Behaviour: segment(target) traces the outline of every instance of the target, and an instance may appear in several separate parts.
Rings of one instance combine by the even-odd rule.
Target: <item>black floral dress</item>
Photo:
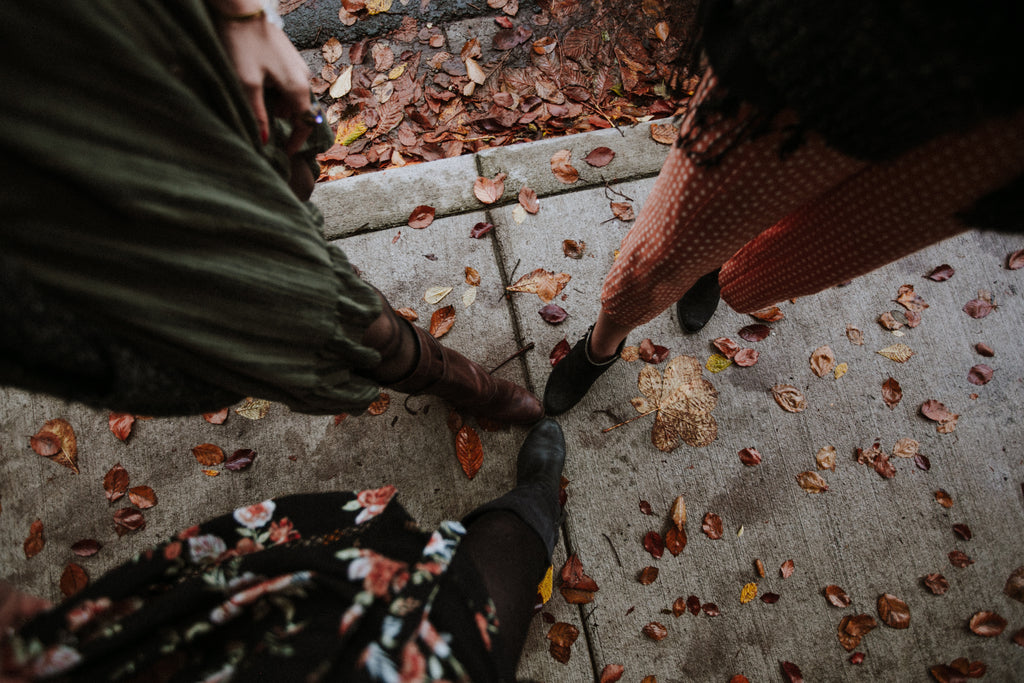
[[[295,495],[248,506],[189,529],[112,571],[62,605],[35,618],[8,641],[2,659],[4,673],[42,679],[140,681],[294,681],[357,680],[386,682],[492,680],[495,666],[488,654],[498,627],[494,609],[477,576],[460,562],[457,572],[451,564],[464,529],[459,522],[443,522],[435,532],[421,531],[395,499],[394,486],[354,493]]]

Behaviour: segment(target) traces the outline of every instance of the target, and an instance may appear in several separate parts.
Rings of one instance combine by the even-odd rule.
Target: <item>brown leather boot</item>
[[[526,389],[511,382],[491,376],[484,368],[455,351],[442,345],[423,328],[406,323],[414,333],[419,347],[419,357],[412,372],[400,381],[388,384],[391,388],[408,394],[431,394],[446,400],[459,410],[471,415],[479,415],[499,422],[523,424],[531,424],[543,418],[544,410],[540,401]]]

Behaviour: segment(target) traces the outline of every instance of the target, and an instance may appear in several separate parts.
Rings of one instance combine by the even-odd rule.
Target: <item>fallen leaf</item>
[[[361,117],[357,116],[342,123],[338,126],[335,138],[335,143],[344,146],[349,146],[363,135],[369,129]]]
[[[126,413],[116,413],[112,412],[109,416],[108,423],[110,431],[122,442],[126,442],[130,435],[135,418],[134,415]]]
[[[794,385],[783,384],[772,386],[772,395],[777,404],[786,411],[792,413],[798,413],[804,411],[807,406],[806,400],[804,396]]]
[[[971,540],[973,535],[968,525],[960,523],[952,526],[954,533],[964,540]]]
[[[77,564],[73,563],[69,563],[62,573],[59,584],[60,590],[65,597],[70,597],[79,592],[87,586],[89,582],[88,576],[83,568]]]
[[[624,222],[634,221],[635,217],[634,209],[632,204],[628,202],[614,202],[610,202],[610,208],[614,217]]]
[[[971,317],[977,319],[985,318],[994,310],[994,306],[990,301],[980,298],[971,300],[961,309]]]
[[[571,184],[576,182],[579,177],[579,173],[577,169],[571,165],[571,152],[568,150],[560,150],[551,157],[550,164],[552,172],[559,181],[566,184]]]
[[[862,637],[872,630],[877,626],[876,620],[868,614],[859,614],[857,615],[848,615],[843,617],[838,626],[838,636],[840,643],[845,650],[850,651],[854,650],[860,644]]]
[[[518,197],[519,204],[523,207],[524,210],[531,214],[537,214],[540,208],[539,201],[536,191],[528,187],[523,186],[520,191]]]
[[[876,353],[896,362],[903,363],[910,359],[914,354],[913,350],[905,344],[898,343],[884,348],[876,352]]]
[[[718,393],[714,386],[701,376],[701,368],[696,358],[688,356],[677,356],[669,361],[665,368],[663,377],[653,365],[645,365],[638,376],[638,387],[643,397],[633,401],[634,407],[641,413],[657,412],[651,438],[654,445],[664,452],[671,452],[682,442],[696,447],[709,445],[717,436],[717,423],[711,413],[717,403]]]
[[[602,146],[594,149],[584,157],[584,161],[593,167],[601,168],[607,165],[615,158],[615,152],[607,147]]]
[[[701,603],[698,597],[694,595],[690,595],[687,599],[686,604],[688,608],[692,615],[696,616],[699,614],[701,607]]]
[[[395,313],[404,319],[412,322],[418,320],[418,314],[414,309],[403,307],[404,308],[395,309]]]
[[[985,343],[979,342],[975,345],[975,349],[978,354],[984,357],[993,357],[995,354],[994,350]]]
[[[453,287],[449,287],[433,286],[426,289],[423,299],[430,304],[437,304],[447,296],[453,289]]]
[[[456,456],[467,478],[473,479],[481,468],[483,460],[483,449],[481,441],[476,431],[468,425],[462,425],[455,437]]]
[[[935,595],[941,595],[947,592],[949,588],[949,584],[947,579],[939,573],[931,573],[922,578],[922,580],[926,587]]]
[[[952,565],[958,568],[965,568],[975,562],[963,552],[958,550],[955,550],[948,553],[948,559]]]
[[[393,0],[365,0],[365,7],[369,14],[372,15],[388,12],[391,8]]]
[[[754,561],[755,570],[757,574],[760,578],[764,578],[766,575],[765,568],[763,562],[759,558]]]
[[[929,399],[922,404],[919,409],[922,415],[929,419],[938,423],[940,431],[942,427],[948,426],[950,431],[955,428],[959,415],[955,414],[948,410],[945,405],[938,401],[933,399]]]
[[[1003,589],[1004,594],[1011,598],[1020,602],[1024,603],[1024,565],[1015,569],[1008,578]]]
[[[271,402],[263,399],[256,399],[249,397],[243,405],[235,410],[236,414],[251,420],[259,420],[265,418],[269,411]]]
[[[407,221],[408,226],[415,229],[423,229],[427,227],[433,222],[435,215],[435,208],[427,205],[419,205],[411,213]]]
[[[894,300],[906,309],[910,311],[915,311],[920,312],[930,307],[914,290],[913,285],[905,284],[899,288],[897,298]]]
[[[83,539],[71,545],[71,549],[73,553],[81,557],[89,557],[94,555],[102,548],[102,544],[98,541],[94,539]]]
[[[815,375],[822,377],[830,372],[834,369],[836,360],[833,351],[827,344],[814,350],[810,358],[810,366]]]
[[[646,551],[656,559],[660,559],[663,555],[665,545],[661,536],[655,531],[649,531],[644,538],[643,545]]]
[[[926,278],[936,282],[940,282],[948,280],[954,275],[954,271],[953,267],[947,264],[943,264],[933,269],[930,273],[924,276]]]
[[[477,222],[470,231],[470,237],[478,240],[494,229],[494,225],[488,222]]]
[[[641,343],[639,347],[639,355],[642,360],[651,364],[661,364],[668,356],[671,350],[666,347],[654,344],[649,338],[645,338]]]
[[[894,629],[904,629],[909,627],[910,623],[910,610],[906,603],[897,597],[886,592],[877,599],[877,608],[879,616],[884,623]]]
[[[205,443],[197,446],[192,449],[193,454],[199,464],[208,467],[220,464],[224,461],[225,456],[221,448],[213,444]]]
[[[602,670],[599,683],[614,683],[620,680],[624,673],[624,666],[620,664],[607,664]]]
[[[920,469],[924,471],[930,470],[930,460],[924,455],[920,453],[914,456],[915,465]]]
[[[827,484],[823,478],[815,472],[811,471],[805,471],[797,475],[796,479],[800,487],[806,491],[814,494],[826,492],[829,488]]]
[[[564,357],[568,355],[571,350],[571,347],[566,338],[562,338],[564,339],[557,343],[550,353],[549,358],[551,365],[554,366],[558,364]]]
[[[659,572],[658,568],[650,566],[647,566],[642,569],[638,578],[639,583],[643,585],[649,585],[657,579]]]
[[[794,570],[794,562],[791,558],[782,564],[780,568],[780,573],[783,579],[788,578],[793,574]]]
[[[707,535],[709,539],[714,540],[721,539],[723,534],[723,523],[721,518],[715,513],[709,512],[703,517],[702,527],[702,531]]]
[[[214,477],[218,476],[220,472],[218,470],[205,469],[201,470],[206,476]]]
[[[560,572],[561,585],[560,590],[568,604],[586,604],[593,601],[595,592],[599,590],[598,586],[594,580],[584,573],[582,563],[577,554],[574,553],[568,557]]]
[[[562,322],[566,319],[568,314],[563,308],[558,305],[553,303],[548,303],[539,310],[539,313],[543,320],[551,324],[558,324]]]
[[[129,483],[129,475],[123,466],[117,462],[105,475],[103,481],[103,485],[106,497],[109,502],[113,502],[119,499],[125,495],[128,489]]]
[[[38,454],[66,467],[78,475],[79,471],[77,464],[77,441],[73,428],[65,419],[57,418],[46,422],[43,426],[30,440],[30,445],[33,449]]]
[[[349,65],[342,69],[329,88],[330,96],[336,99],[340,99],[349,93],[352,88],[352,78],[354,71],[353,65]],[[340,142],[340,144],[346,145],[351,143]],[[365,132],[365,124],[363,124],[364,128],[363,132]]]
[[[767,604],[775,604],[780,598],[779,594],[771,592],[761,594],[761,601]]]
[[[969,624],[971,631],[980,636],[987,637],[994,637],[1000,635],[1005,629],[1008,623],[1006,619],[1002,617],[997,613],[992,611],[979,611],[971,617]]]
[[[557,622],[552,626],[546,637],[551,641],[549,651],[556,660],[564,664],[568,662],[570,657],[570,649],[572,645],[577,639],[580,631],[574,626],[565,622]]]
[[[131,532],[145,528],[145,519],[139,510],[131,507],[127,507],[116,511],[113,516],[116,531],[119,537]]]
[[[477,61],[471,58],[466,58],[464,62],[469,80],[479,85],[483,85],[487,78],[487,74],[483,70]]]
[[[729,683],[750,683],[749,679],[741,674],[736,674],[730,678]]]
[[[756,466],[760,464],[762,460],[762,455],[754,448],[748,447],[739,451],[738,454],[741,463],[747,466]]]
[[[683,531],[685,525],[687,520],[687,515],[685,501],[681,495],[674,500],[670,513],[670,517],[674,525],[678,530]]]
[[[780,664],[783,672],[787,679],[788,683],[804,683],[801,670],[796,664],[786,661],[781,661]]]
[[[653,510],[651,505],[648,501],[642,500],[639,503],[639,508],[642,513],[646,515],[653,515]]]
[[[905,325],[901,322],[897,321],[892,312],[885,312],[879,316],[878,321],[883,328],[890,331],[898,330]]]
[[[934,492],[934,496],[937,502],[944,508],[950,508],[954,505],[953,500],[949,493],[942,489],[940,489]]]
[[[1007,269],[1014,270],[1024,268],[1024,249],[1018,250],[1011,253],[1007,256]]]
[[[324,60],[329,63],[333,63],[339,60],[343,53],[343,47],[339,40],[335,37],[331,37],[321,46],[321,50]]]
[[[232,471],[241,471],[251,466],[257,456],[257,452],[252,449],[238,449],[232,453],[232,455],[226,458],[224,465],[225,469]],[[382,394],[378,401],[385,400],[384,397],[388,394]],[[376,401],[369,406],[372,407],[378,402]],[[148,507],[135,503],[140,507]],[[386,400],[389,401],[389,396]]]
[[[148,486],[137,486],[128,490],[129,498],[132,504],[138,508],[143,509],[151,508],[157,504],[156,494],[152,488]]]
[[[836,449],[832,446],[825,446],[818,451],[815,457],[818,469],[835,471],[836,463]]]
[[[740,367],[750,367],[756,364],[759,359],[759,353],[757,350],[749,348],[744,348],[739,350],[733,358],[733,362]]]
[[[429,331],[434,338],[439,338],[451,330],[455,322],[456,312],[454,306],[450,305],[436,310],[432,313]]]
[[[847,325],[846,330],[846,335],[850,342],[855,345],[863,345],[863,332],[859,329],[851,325]]]
[[[585,253],[586,243],[582,240],[578,242],[570,239],[563,240],[563,244],[562,244],[564,256],[575,259],[581,259]]]
[[[491,204],[501,199],[504,192],[504,179],[508,176],[504,173],[498,173],[493,179],[482,177],[478,177],[474,184],[473,191],[478,200],[485,204]]]
[[[478,287],[481,282],[481,278],[479,272],[474,268],[470,266],[465,266],[465,282],[472,287]]]
[[[685,530],[672,526],[666,533],[664,538],[665,546],[673,556],[678,556],[686,547],[688,540]]]
[[[650,132],[652,139],[661,144],[669,145],[674,143],[677,138],[679,133],[679,129],[671,124],[652,124],[650,127]]]
[[[898,381],[889,376],[882,384],[882,395],[883,401],[892,411],[896,406],[902,399],[902,388]]]
[[[212,424],[219,425],[224,423],[228,417],[229,409],[226,407],[216,412],[208,413],[204,413],[203,416],[204,420]]]
[[[721,337],[713,340],[712,344],[725,358],[732,359],[742,348],[734,341],[728,338]]]
[[[706,369],[713,373],[718,373],[733,365],[733,361],[719,354],[712,354],[708,359],[705,365]]]
[[[771,334],[771,328],[766,325],[758,323],[745,326],[738,331],[740,337],[749,342],[758,342],[763,340]]]
[[[629,346],[625,346],[620,354],[620,358],[626,362],[634,362],[639,360],[639,347],[634,345]]]
[[[571,275],[564,273],[556,273],[539,268],[519,278],[514,284],[507,287],[507,291],[531,293],[537,294],[544,303],[550,302],[558,295],[571,279]]]
[[[920,444],[916,440],[908,438],[901,438],[894,444],[892,453],[894,457],[907,458],[912,458],[917,455]]]
[[[740,599],[741,604],[745,604],[750,602],[756,597],[758,588],[756,583],[752,582],[745,584],[741,590]]]
[[[771,306],[748,314],[757,319],[764,322],[775,322],[783,320],[786,317],[778,306]]]
[[[985,364],[977,364],[970,369],[968,375],[968,382],[974,385],[980,386],[988,383],[993,378],[993,369],[989,366]]]
[[[836,607],[844,608],[849,606],[852,602],[848,595],[839,586],[830,584],[824,588],[824,594],[828,603]]]
[[[37,519],[30,524],[30,529],[29,534],[23,543],[23,548],[26,559],[29,559],[41,552],[45,545],[44,529],[41,520]]]
[[[940,683],[966,683],[966,675],[950,666],[943,664],[939,664],[930,668],[929,671],[933,678]]]
[[[667,628],[659,622],[651,622],[644,626],[642,630],[643,634],[652,640],[659,641],[664,639],[668,634]]]

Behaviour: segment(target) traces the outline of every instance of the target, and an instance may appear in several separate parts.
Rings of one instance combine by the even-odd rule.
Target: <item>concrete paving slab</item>
[[[1018,538],[1023,517],[1020,407],[1021,369],[1006,356],[996,370],[997,379],[982,388],[966,383],[968,368],[983,360],[972,349],[977,340],[1007,350],[1017,348],[1024,314],[1018,274],[1001,269],[1005,254],[1021,246],[1015,238],[971,233],[893,264],[850,285],[782,306],[787,316],[757,348],[763,353],[757,366],[704,374],[719,390],[719,438],[711,446],[661,453],[650,444],[651,416],[603,435],[601,429],[632,416],[639,364],[617,363],[578,407],[562,418],[570,446],[567,544],[602,588],[594,605],[580,611],[597,672],[607,663],[623,663],[630,680],[653,674],[660,681],[725,680],[739,672],[754,680],[780,680],[779,660],[798,663],[808,680],[926,680],[928,667],[961,656],[983,660],[996,680],[1012,680],[1024,667],[1024,653],[1006,639],[983,639],[968,632],[966,622],[977,610],[994,609],[1010,619],[1012,631],[1024,622],[1024,608],[1000,593],[1007,576],[1024,562]],[[574,342],[596,316],[600,284],[622,232],[601,224],[609,212],[600,190],[544,198],[540,214],[517,226],[507,208],[492,211],[507,267],[520,260],[520,274],[539,267],[573,274],[563,305],[570,316],[560,327],[543,323],[535,311],[541,304],[530,294],[513,299],[524,337],[548,351],[565,335]],[[913,621],[907,631],[881,626],[857,648],[868,655],[861,667],[850,665],[835,636],[841,616],[863,612],[877,617],[875,600],[887,591],[909,603]],[[713,337],[732,336],[752,319],[723,309],[700,335],[683,337],[669,312],[636,331],[632,344],[645,337],[705,361]],[[932,468],[921,472],[910,460],[894,459],[898,476],[888,481],[852,459],[855,447],[869,448],[877,438],[887,452],[900,437],[917,439]],[[931,304],[920,327],[897,339],[874,322],[908,282]],[[689,544],[679,557],[654,558],[642,549],[645,533],[666,531],[670,506],[678,494],[687,500]],[[837,472],[822,472],[831,489],[814,496],[797,487],[795,475],[815,468],[814,454],[825,444],[837,447]],[[814,377],[807,362],[812,350],[827,342],[851,369],[842,379]],[[938,399],[963,416],[954,434],[942,435],[917,410],[927,398]],[[767,392],[775,383],[793,383],[806,393],[810,409],[800,414],[784,413]],[[973,320],[959,310],[981,287],[994,290],[1000,310],[983,320]],[[664,614],[676,598],[692,596],[718,605],[721,617]],[[778,604],[740,603],[740,589],[749,581],[781,596]],[[891,375],[902,383],[905,399],[891,411],[881,401],[881,383]],[[903,366],[874,353],[898,340],[909,344],[917,354]],[[841,585],[854,600],[845,611],[828,606],[820,592],[827,584]],[[560,255],[562,238],[585,239],[591,259],[573,261]],[[919,581],[932,571],[946,574],[952,587],[944,597],[932,596]],[[725,537],[712,541],[699,530],[706,511],[724,519]],[[953,263],[958,273],[950,282],[934,283],[920,277],[942,262]],[[527,359],[534,384],[542,386],[550,368],[543,352]],[[743,467],[736,453],[753,446],[765,456],[760,467]],[[665,624],[669,636],[657,643],[640,633],[651,620]],[[965,570],[951,567],[947,552],[964,550],[975,562]],[[844,335],[847,322],[865,331],[865,346],[852,346]],[[660,568],[658,580],[645,587],[636,578],[645,565]],[[949,511],[935,503],[934,490],[948,490],[956,501]],[[951,525],[967,522],[975,535],[970,542],[955,537]],[[645,187],[629,183],[617,188],[641,201]],[[792,558],[797,572],[782,579],[780,565]],[[754,572],[754,559],[761,559],[769,572],[762,580]],[[639,512],[640,500],[651,503],[653,517]]]

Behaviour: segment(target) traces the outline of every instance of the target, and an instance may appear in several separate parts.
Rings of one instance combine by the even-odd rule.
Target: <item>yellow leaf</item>
[[[388,12],[391,8],[392,4],[392,0],[366,0],[365,7],[370,15],[374,15],[379,13]]]
[[[447,296],[453,289],[453,287],[446,287],[434,286],[427,289],[424,296],[424,300],[431,304],[437,304]]]
[[[553,590],[553,567],[549,565],[544,577],[538,586],[538,593],[540,596],[543,604],[546,604],[550,600]]]
[[[839,364],[835,367],[834,374],[836,379],[840,378],[847,373],[848,369],[848,364],[844,362]]]
[[[877,351],[878,354],[896,362],[903,363],[910,359],[914,352],[911,348],[906,345],[901,343],[897,343]]]
[[[389,71],[387,76],[389,80],[394,80],[402,76],[406,68],[406,64],[402,63]]]
[[[539,268],[519,278],[513,285],[506,287],[507,291],[531,293],[536,293],[544,303],[548,303],[558,295],[571,279],[571,275],[564,273],[556,273]]]
[[[243,405],[235,410],[236,414],[251,420],[258,420],[264,418],[268,414],[271,403],[269,401],[261,399],[256,399],[249,397]]]
[[[661,21],[655,26],[654,31],[657,38],[663,42],[667,40],[669,36],[670,32],[669,26],[666,21]]]
[[[367,130],[367,125],[359,118],[357,117],[340,124],[339,125],[335,139],[335,144],[339,144],[345,146],[349,145],[363,135]]]
[[[757,593],[757,584],[753,582],[745,584],[741,591],[740,602],[744,604],[748,603],[756,597]]]
[[[474,303],[477,293],[478,289],[475,287],[471,287],[465,291],[462,297],[462,300],[465,308],[467,308]]]
[[[708,359],[705,365],[706,369],[713,373],[717,373],[720,372],[733,364],[733,361],[719,354],[712,354]]]
[[[471,58],[467,58],[465,62],[468,78],[474,83],[481,85],[486,81],[487,76],[477,61]]]
[[[205,469],[201,471],[208,476],[215,477],[219,475],[219,471],[210,469]]]

